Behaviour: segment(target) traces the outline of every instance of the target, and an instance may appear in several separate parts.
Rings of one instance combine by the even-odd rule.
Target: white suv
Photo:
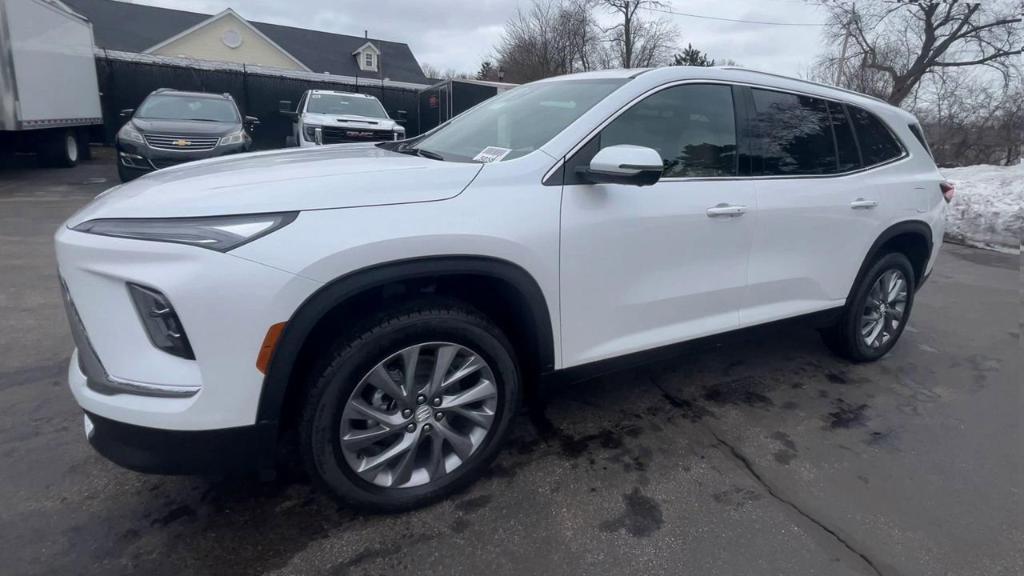
[[[391,119],[379,100],[373,95],[325,90],[309,90],[303,93],[294,113],[285,109],[289,104],[286,100],[280,103],[283,112],[293,118],[292,131],[288,144],[303,147],[342,143],[387,141],[405,139],[405,129],[397,120]]]
[[[258,153],[164,169],[108,191],[70,219],[56,234],[57,255],[77,350],[69,366],[70,389],[85,412],[87,438],[101,454],[128,468],[157,472],[197,472],[236,464],[272,471],[279,448],[297,445],[312,476],[353,505],[394,510],[422,504],[466,485],[494,459],[524,389],[541,375],[606,369],[614,359],[797,315],[816,318],[831,349],[854,361],[874,361],[892,348],[906,325],[917,290],[928,276],[942,240],[944,200],[949,196],[912,115],[864,95],[772,75],[735,69],[671,67],[666,69],[603,71],[542,80],[506,92],[420,137],[404,141]]]

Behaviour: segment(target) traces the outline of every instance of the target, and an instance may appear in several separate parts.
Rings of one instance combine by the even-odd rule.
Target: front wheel
[[[891,350],[903,332],[909,319],[914,299],[916,281],[912,265],[903,253],[889,253],[878,259],[862,277],[838,322],[821,333],[828,347],[839,355],[855,362],[867,362],[879,359]]]
[[[416,305],[383,315],[359,335],[344,341],[321,371],[305,406],[300,432],[301,447],[308,471],[343,500],[357,507],[394,512],[420,506],[461,489],[479,476],[496,456],[519,401],[519,375],[512,347],[500,330],[483,315],[460,304],[441,301]]]

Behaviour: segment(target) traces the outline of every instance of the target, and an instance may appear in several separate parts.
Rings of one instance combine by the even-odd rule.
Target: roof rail
[[[720,66],[719,69],[728,70],[742,71],[776,78],[789,80],[834,90],[849,94],[871,99],[884,104],[891,105],[890,103],[878,97],[862,93],[852,90],[823,83],[767,72],[735,66]]]

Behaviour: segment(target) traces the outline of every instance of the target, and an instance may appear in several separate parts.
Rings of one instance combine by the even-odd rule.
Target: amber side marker
[[[287,322],[281,322],[272,325],[268,330],[262,344],[257,358],[256,365],[257,369],[262,373],[266,374],[267,369],[275,347]]]

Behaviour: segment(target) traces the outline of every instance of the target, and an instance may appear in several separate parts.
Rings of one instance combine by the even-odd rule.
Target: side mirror
[[[120,112],[120,117],[125,118],[130,118],[133,114],[135,110],[136,109],[127,108],[129,109],[122,109]]]
[[[244,121],[244,123],[250,126],[255,126],[260,124],[258,117],[250,116],[245,116]]]
[[[610,183],[641,186],[647,186],[655,184],[662,175],[664,167],[662,159],[659,153],[653,149],[645,147],[632,145],[616,145],[601,149],[595,154],[588,167],[578,169],[585,180],[594,183]]]
[[[397,117],[394,122],[404,126],[407,122],[407,110],[397,110]]]
[[[293,109],[291,101],[285,100],[281,100],[279,103],[279,107],[278,112],[285,116],[293,119],[297,117],[297,111]]]

